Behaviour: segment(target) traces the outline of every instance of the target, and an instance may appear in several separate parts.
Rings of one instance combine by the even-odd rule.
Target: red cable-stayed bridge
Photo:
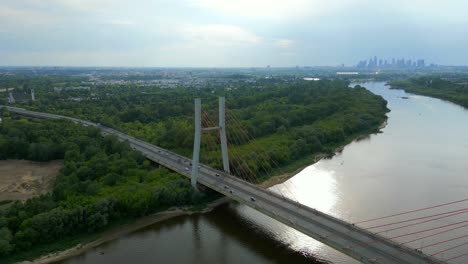
[[[347,222],[304,205],[279,193],[268,190],[251,183],[253,175],[249,168],[236,170],[236,175],[244,173],[245,179],[241,179],[226,172],[201,164],[198,168],[198,183],[212,189],[265,214],[357,260],[363,263],[450,263],[468,255],[466,252],[459,252],[461,248],[468,245],[466,241],[468,235],[464,235],[459,232],[453,236],[414,248],[408,247],[409,243],[429,237],[433,238],[464,227],[468,225],[468,220],[427,228],[412,232],[408,232],[392,237],[385,237],[380,234],[395,230],[402,230],[409,226],[415,226],[468,213],[468,208],[464,208],[411,217],[387,223],[374,225],[364,228],[360,226],[380,221],[401,217],[411,216],[419,213],[444,208],[453,204],[460,204],[468,201],[467,199],[437,205],[353,223]],[[165,149],[135,138],[113,129],[91,122],[71,117],[32,111],[14,107],[5,107],[11,112],[21,115],[37,118],[67,119],[86,126],[92,126],[100,128],[103,134],[112,135],[123,141],[127,141],[132,148],[140,152],[147,158],[165,167],[190,178],[193,160]],[[436,246],[438,247],[436,252],[424,252],[422,251]],[[206,117],[201,121],[204,126],[212,125]],[[459,251],[442,259],[439,257],[454,251]],[[397,240],[402,237],[409,237],[403,242]],[[246,137],[245,132],[238,132]],[[421,238],[414,236],[424,234]],[[426,234],[433,231],[436,233]]]

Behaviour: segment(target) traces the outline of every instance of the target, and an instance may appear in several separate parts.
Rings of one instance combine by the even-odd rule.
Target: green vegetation
[[[0,201],[0,206],[12,203],[14,201],[10,200],[4,200]]]
[[[163,89],[154,86],[120,85],[97,85],[89,90],[63,90],[57,93],[50,87],[36,86],[37,102],[22,103],[24,107],[35,110],[56,113],[94,121],[117,129],[141,139],[190,157],[193,144],[193,98],[202,97],[203,107],[212,121],[217,121],[217,96],[226,96],[229,110],[227,114],[228,136],[232,151],[231,166],[236,170],[249,170],[265,176],[272,170],[272,165],[285,166],[307,155],[332,154],[336,148],[363,134],[373,133],[385,119],[385,114],[388,110],[384,100],[361,87],[349,88],[348,82],[341,80],[324,80],[316,82],[297,81],[288,83],[265,79],[252,84],[244,84],[234,88],[228,88],[214,86],[198,89],[185,88]],[[208,150],[205,145],[202,149],[202,162],[218,168],[222,167],[218,150]],[[258,148],[265,150],[274,162],[260,161]],[[216,142],[216,134],[204,134],[203,143]],[[240,126],[250,135],[255,138],[256,142],[248,142],[247,137],[240,134]],[[74,101],[78,97],[81,101]]]
[[[449,79],[443,78],[439,76],[424,76],[426,77],[413,78],[405,80],[395,81],[389,83],[393,89],[402,89],[407,92],[417,94],[434,97],[452,102],[462,106],[468,109],[468,85],[466,81],[458,82],[462,80],[458,77],[453,78],[453,76]]]
[[[386,120],[386,101],[361,87],[349,88],[347,82],[342,80],[310,82],[300,81],[289,83],[261,80],[253,84],[245,84],[229,89],[214,86],[201,89],[182,88],[164,89],[152,86],[120,85],[97,85],[87,89],[74,89],[54,91],[52,87],[66,87],[72,84],[76,85],[76,79],[46,82],[41,76],[40,82],[22,76],[15,92],[27,94],[27,87],[35,87],[37,102],[22,101],[17,106],[35,110],[72,116],[101,123],[152,143],[190,157],[193,144],[193,99],[201,96],[206,114],[212,121],[217,121],[217,96],[226,96],[228,105],[227,120],[231,167],[235,174],[242,171],[255,172],[257,181],[266,179],[269,175],[278,173],[278,166],[292,170],[318,155],[332,155],[336,149],[363,134],[374,132]],[[171,206],[186,205],[199,206],[209,198],[191,190],[187,180],[164,169],[150,170],[149,162],[113,137],[102,137],[96,128],[83,127],[63,120],[36,121],[28,119],[16,119],[7,112],[3,112],[4,121],[0,125],[0,159],[14,158],[41,161],[64,158],[64,167],[57,177],[52,193],[31,199],[23,203],[17,202],[0,213],[0,256],[9,256],[10,261],[17,260],[19,256],[32,256],[26,252],[45,252],[59,248],[56,241],[63,241],[62,245],[70,243],[79,237],[99,231],[120,220],[142,216],[165,209]],[[206,147],[212,142],[218,142],[217,135],[210,133],[203,135],[202,163],[221,168],[220,150]],[[13,86],[13,81],[7,84]]]
[[[186,179],[165,169],[152,170],[149,163],[139,154],[135,152],[125,143],[120,142],[113,136],[102,137],[96,128],[84,127],[65,120],[39,120],[6,118],[0,125],[0,159],[29,159],[39,161],[58,159],[64,159],[64,167],[57,176],[53,190],[50,194],[30,199],[25,202],[16,202],[6,209],[0,211],[0,257],[15,254],[22,254],[39,246],[43,247],[65,238],[93,233],[106,227],[114,222],[146,215],[166,209],[172,206],[181,206],[194,205],[204,202],[207,198],[202,194],[194,191]]]

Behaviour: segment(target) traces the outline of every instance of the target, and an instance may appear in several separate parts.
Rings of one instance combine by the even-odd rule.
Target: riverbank
[[[98,238],[88,243],[80,244],[66,250],[55,252],[41,257],[32,261],[26,261],[20,263],[24,264],[45,264],[54,263],[65,260],[71,257],[79,255],[89,250],[105,243],[119,238],[143,228],[175,217],[200,213],[206,213],[211,211],[218,206],[232,201],[228,197],[223,197],[210,203],[201,210],[192,210],[189,208],[174,208],[148,216],[142,217],[131,223],[121,225],[117,225],[97,235]],[[387,121],[385,121],[375,130],[370,132],[352,136],[347,140],[345,144],[336,147],[333,154],[321,153],[308,155],[276,171],[277,176],[273,176],[258,185],[264,188],[268,188],[285,182],[307,167],[319,161],[324,158],[329,158],[342,151],[344,147],[352,142],[362,140],[363,137],[367,137],[378,132],[387,125]]]
[[[199,211],[194,211],[189,208],[171,208],[165,211],[137,219],[135,222],[116,226],[100,234],[98,239],[88,243],[82,244],[81,243],[73,247],[66,250],[48,254],[32,261],[25,261],[19,263],[23,264],[45,264],[54,263],[65,260],[71,257],[79,255],[91,249],[110,241],[114,240],[143,228],[175,217],[200,213],[206,213],[211,211],[218,206],[227,203],[232,200],[226,197],[223,197],[208,204],[206,207]]]
[[[259,184],[258,185],[264,188],[269,188],[276,185],[281,184],[288,180],[300,172],[307,167],[316,163],[321,160],[325,158],[330,158],[338,153],[342,152],[345,147],[349,144],[353,142],[363,140],[369,137],[373,134],[381,133],[381,130],[387,126],[387,120],[384,120],[375,130],[353,136],[348,139],[345,144],[336,147],[332,154],[322,153],[308,155],[299,160],[296,161],[283,168],[277,169],[277,175],[269,178]]]
[[[436,98],[454,103],[463,107],[468,110],[468,85],[460,83],[453,81],[444,80],[438,76],[424,76],[426,77],[415,78],[404,80],[389,82],[387,85],[392,89],[398,89],[403,90],[408,93],[431,97]],[[463,80],[459,80],[459,82],[463,82]]]

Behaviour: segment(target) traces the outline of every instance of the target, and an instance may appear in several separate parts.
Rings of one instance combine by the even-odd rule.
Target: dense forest
[[[209,86],[197,89],[184,87],[169,89],[162,89],[154,86],[124,85],[95,85],[89,89],[55,90],[51,87],[63,87],[77,83],[75,78],[68,83],[62,81],[56,85],[45,85],[46,81],[41,78],[39,83],[34,83],[34,78],[29,84],[22,79],[23,86],[35,87],[37,102],[26,101],[18,105],[34,110],[61,114],[93,121],[119,130],[152,143],[190,157],[193,144],[193,98],[198,97],[202,98],[203,108],[213,123],[217,122],[217,96],[226,96],[228,110],[227,114],[228,138],[232,151],[237,155],[232,157],[231,167],[244,166],[262,174],[271,169],[267,164],[259,164],[256,150],[260,147],[269,153],[275,164],[281,166],[286,165],[304,156],[322,153],[332,154],[336,148],[363,134],[373,132],[385,121],[387,109],[385,100],[361,87],[350,88],[345,80],[323,80],[315,82],[299,81],[287,83],[270,79],[261,79],[254,83],[230,87]],[[202,162],[217,167],[221,165],[219,152],[202,147]],[[217,142],[215,134],[205,134],[202,142]],[[238,135],[243,130],[257,140],[251,141]],[[19,93],[28,91],[20,87]]]
[[[422,77],[414,78],[390,82],[389,85],[394,89],[402,89],[410,93],[434,97],[452,102],[462,106],[468,109],[468,82],[459,76],[448,76],[451,78],[444,78],[440,76],[426,76]]]
[[[69,236],[97,231],[122,218],[131,218],[150,214],[172,206],[193,205],[204,201],[203,194],[193,191],[188,181],[181,176],[164,169],[153,170],[148,162],[140,154],[135,152],[125,143],[119,142],[115,137],[109,136],[103,137],[96,128],[81,126],[65,120],[37,120],[14,117],[10,119],[6,113],[0,125],[0,159],[27,159],[37,161],[47,161],[57,159],[64,159],[64,167],[57,177],[51,193],[22,202],[17,202],[0,212],[0,258],[30,250],[39,244],[48,244]]]
[[[37,101],[18,100],[16,106],[35,110],[72,116],[101,123],[152,143],[190,157],[193,144],[193,98],[202,97],[205,121],[210,119],[213,124],[217,122],[218,96],[225,96],[228,109],[226,115],[231,167],[234,173],[246,170],[259,175],[254,180],[264,180],[277,167],[283,167],[302,159],[310,163],[314,155],[332,155],[337,148],[364,134],[375,132],[386,119],[387,106],[384,99],[359,86],[352,88],[343,80],[325,80],[314,82],[301,81],[290,83],[262,80],[252,84],[226,88],[220,87],[162,89],[154,86],[122,85],[92,85],[88,88],[66,89],[69,85],[80,85],[76,78],[70,79],[22,78],[14,93],[26,95],[31,87],[35,89]],[[27,159],[41,161],[64,159],[65,166],[57,177],[53,191],[47,195],[16,203],[0,214],[0,255],[17,254],[38,244],[50,243],[59,239],[77,234],[94,232],[121,218],[143,216],[172,206],[200,204],[209,198],[191,189],[187,180],[164,169],[152,170],[143,157],[113,137],[102,137],[96,128],[84,127],[62,120],[38,121],[16,117],[3,110],[3,121],[0,125],[0,159]],[[210,142],[216,144],[219,140],[215,133],[203,134],[202,162],[215,167],[221,168],[219,147],[209,148]],[[271,160],[262,159],[262,150]],[[15,81],[9,80],[8,85],[13,86]]]

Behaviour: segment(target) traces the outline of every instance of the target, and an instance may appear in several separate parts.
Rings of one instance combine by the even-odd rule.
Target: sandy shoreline
[[[184,215],[190,215],[196,213],[206,213],[211,211],[218,206],[229,202],[233,201],[227,197],[223,197],[213,202],[201,211],[196,212],[181,208],[174,208],[148,216],[143,217],[137,220],[133,223],[116,227],[103,233],[100,238],[96,240],[83,245],[81,244],[66,250],[48,254],[32,261],[24,261],[19,264],[49,264],[65,260],[71,257],[79,255],[104,243],[114,240],[148,226],[160,222],[176,217]],[[319,155],[314,158],[312,163],[301,167],[292,172],[279,175],[270,178],[258,185],[264,188],[269,188],[275,185],[283,183],[301,171],[306,167],[311,165],[317,162],[327,155]]]
[[[24,264],[47,264],[65,260],[65,259],[82,254],[88,250],[110,241],[117,239],[125,235],[156,223],[164,221],[178,216],[195,214],[196,213],[206,213],[211,211],[218,206],[229,202],[233,201],[227,197],[223,197],[207,205],[207,207],[201,211],[194,212],[189,210],[186,208],[175,208],[138,219],[133,223],[116,227],[103,233],[100,238],[96,240],[83,245],[81,244],[66,250],[53,253],[43,256],[33,261],[26,261],[20,263]],[[329,155],[325,154],[318,154],[311,161],[311,163],[300,167],[294,171],[289,173],[286,173],[272,177],[258,185],[264,188],[269,188],[275,185],[280,184],[288,180],[307,167],[316,163]],[[378,129],[378,132],[387,125],[387,121],[384,121]],[[334,154],[341,152],[345,146],[336,149]],[[352,141],[359,140],[359,137]]]
[[[129,224],[121,225],[104,232],[99,239],[93,241],[85,244],[79,244],[69,249],[48,254],[32,261],[24,261],[19,263],[24,264],[47,264],[65,260],[71,257],[79,255],[104,243],[114,240],[143,228],[178,216],[195,214],[198,213],[205,213],[210,211],[222,204],[229,203],[230,199],[226,197],[223,197],[214,201],[201,211],[191,211],[186,208],[174,208],[151,215],[140,218],[133,223]]]
[[[91,242],[84,244],[79,244],[69,249],[42,256],[32,261],[25,261],[19,263],[21,264],[49,264],[65,260],[71,257],[79,255],[91,249],[99,246],[107,242],[114,240],[148,226],[176,217],[184,215],[189,215],[197,213],[206,213],[211,211],[218,206],[229,202],[233,201],[227,197],[223,197],[214,201],[201,211],[194,212],[184,208],[174,208],[138,219],[133,223],[115,227],[103,233],[100,238]],[[272,177],[258,185],[264,188],[268,188],[286,181],[311,164],[303,166],[292,172]],[[315,157],[312,165],[324,157]]]
[[[269,188],[276,185],[283,183],[293,177],[301,171],[307,167],[316,163],[326,156],[325,154],[319,154],[314,157],[313,161],[311,160],[312,163],[302,166],[292,172],[279,175],[275,176],[272,177],[259,184],[258,185],[264,188]]]

